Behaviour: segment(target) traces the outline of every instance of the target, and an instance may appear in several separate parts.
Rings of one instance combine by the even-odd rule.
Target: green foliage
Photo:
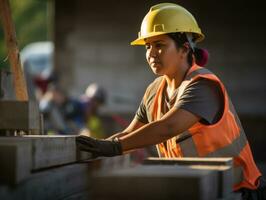
[[[42,0],[9,0],[10,4],[13,21],[15,25],[18,46],[20,50],[26,45],[32,42],[50,40],[48,33],[49,26],[51,26],[51,19],[48,18],[48,4],[52,2]],[[3,27],[1,25],[0,32],[0,67],[8,67],[9,64],[8,61],[5,61],[7,54],[6,45],[4,39]]]

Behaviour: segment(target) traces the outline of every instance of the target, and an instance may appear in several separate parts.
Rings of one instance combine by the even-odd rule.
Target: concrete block
[[[217,199],[219,200],[243,200],[242,195],[241,197],[241,193],[235,192],[233,192],[229,194],[222,198]]]
[[[32,101],[16,101],[7,100],[3,101],[0,101],[0,108],[1,112],[0,119],[0,130],[8,130],[12,131],[19,130],[25,131],[27,133],[31,132],[38,133],[40,130],[40,115],[37,103]]]
[[[41,135],[43,136],[37,135],[26,135],[28,136],[23,136],[23,137],[31,140],[32,148],[32,170],[36,170],[44,168],[57,166],[60,165],[72,163],[76,162],[77,159],[76,150],[75,136],[53,136]]]
[[[211,165],[188,165],[187,167],[194,169],[208,170],[212,170],[216,171],[218,175],[217,186],[217,198],[223,198],[227,196],[233,192],[233,169],[231,166],[227,166],[217,165],[219,166]]]
[[[77,150],[76,153],[76,157],[78,162],[86,161],[87,160],[91,160],[92,158],[92,154],[90,152],[86,152]]]
[[[11,137],[0,137],[0,185],[3,184],[15,184],[20,182],[24,180],[30,175],[31,167],[31,163],[32,159],[31,154],[31,145],[30,141],[23,138]]]
[[[88,152],[79,151],[76,147],[76,143],[75,141],[76,135],[67,135],[69,136],[55,135],[51,136],[45,135],[25,135],[24,138],[31,140],[32,150],[33,148],[32,155],[33,159],[32,160],[32,170],[36,170],[40,169],[45,168],[72,163],[79,161],[90,160],[92,159],[92,154]]]
[[[131,155],[127,154],[125,155],[119,156],[107,158],[106,157],[100,158],[102,157],[94,158],[96,159],[91,158],[83,160],[79,160],[79,162],[86,163],[88,163],[89,166],[91,171],[104,172],[120,169],[123,169],[131,167],[130,156]]]
[[[44,170],[32,173],[31,175],[27,180],[12,187],[5,185],[0,185],[0,199],[15,200],[47,200],[78,199],[88,199],[88,193],[90,190],[90,186],[91,182],[88,168],[88,164],[73,164],[71,165],[63,166],[51,169]],[[74,198],[78,196],[80,198]]]
[[[76,150],[75,136],[54,136],[26,135],[28,136],[16,137],[0,137],[0,177],[1,183],[8,184],[14,184],[18,183],[28,177],[31,171],[34,171],[42,169],[73,163],[80,159],[87,159],[91,157],[91,154],[84,152],[80,152]]]
[[[94,173],[92,180],[93,184],[91,189],[92,193],[92,199],[114,199],[118,200],[127,199],[136,199],[141,200],[152,199],[156,200],[167,199],[188,199],[192,200],[196,199],[205,200],[214,200],[217,196],[217,172],[210,170],[191,169],[183,166],[151,166],[140,166],[133,168],[103,172]]]
[[[99,166],[98,170],[103,171],[107,171],[111,170],[120,169],[129,168],[130,166],[130,155],[128,154],[124,155],[118,156],[107,158],[103,158],[99,160],[101,162]]]
[[[227,158],[203,158],[193,157],[175,158],[162,158],[154,157],[150,157],[145,160],[144,160],[143,164],[150,165],[148,164],[157,165],[175,165],[173,164],[180,165],[221,165],[232,166],[233,164],[233,159],[229,157]]]
[[[190,168],[196,169],[200,169],[213,170],[218,172],[218,182],[217,186],[218,196],[216,197],[220,198],[224,197],[230,193],[232,192],[233,186],[233,171],[232,166],[233,162],[232,158],[178,158],[156,158],[150,157],[152,158],[147,158],[144,162],[144,164],[149,165],[159,165],[186,166]]]

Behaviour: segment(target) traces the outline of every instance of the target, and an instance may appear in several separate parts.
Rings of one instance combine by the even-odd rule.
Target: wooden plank
[[[158,165],[154,166],[151,165],[147,166],[141,166],[129,169],[116,170],[108,172],[98,172],[94,174],[92,180],[94,184],[92,186],[92,199],[114,199],[118,200],[127,199],[136,199],[140,200],[153,199],[189,199],[212,200],[217,198],[217,175],[216,171],[210,170],[191,169],[184,166],[160,166]]]
[[[232,166],[233,164],[233,159],[229,157],[225,158],[227,157],[221,158],[222,157],[216,158],[205,158],[193,157],[175,158],[162,158],[154,157],[150,157],[145,160],[144,160],[143,164],[150,165],[148,164],[157,165],[155,164],[162,165],[175,165],[173,164],[180,165],[221,165]]]
[[[17,43],[15,31],[15,27],[13,23],[10,8],[9,1],[7,0],[0,0],[0,16],[3,27],[5,39],[6,44],[8,53],[8,57],[11,67],[11,69],[13,77],[13,85],[14,87],[17,100],[22,101],[27,101],[28,99],[28,95],[26,85],[21,65],[18,47],[17,48]]]

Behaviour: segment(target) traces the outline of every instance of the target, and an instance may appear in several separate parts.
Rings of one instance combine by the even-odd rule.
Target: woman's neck
[[[179,68],[181,70],[179,70],[172,76],[165,75],[165,76],[167,83],[167,92],[170,97],[171,95],[181,84],[185,77],[187,73],[190,68],[189,64],[184,66]]]

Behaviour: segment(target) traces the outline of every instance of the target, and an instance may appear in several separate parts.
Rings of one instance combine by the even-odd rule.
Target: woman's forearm
[[[122,146],[123,151],[128,151],[134,149],[141,148],[147,146],[154,145],[164,141],[174,136],[170,126],[166,127],[168,126],[162,125],[162,121],[157,121],[146,125],[141,128],[134,131],[133,132],[123,136],[119,138],[122,145]]]
[[[169,111],[163,118],[157,121],[147,124],[140,128],[126,135],[119,138],[122,145],[123,151],[126,151],[151,145],[154,145],[165,141],[187,130],[194,124],[199,121],[199,117],[198,117],[191,113],[185,110],[181,109],[174,108]]]
[[[109,138],[109,140],[114,138],[116,137],[120,138],[138,129],[144,125],[143,123],[134,118],[128,127],[121,132],[115,134],[107,138],[108,140]]]
[[[110,140],[114,138],[117,137],[119,138],[128,134],[128,132],[120,132],[115,134],[114,134],[107,138],[105,139]]]

